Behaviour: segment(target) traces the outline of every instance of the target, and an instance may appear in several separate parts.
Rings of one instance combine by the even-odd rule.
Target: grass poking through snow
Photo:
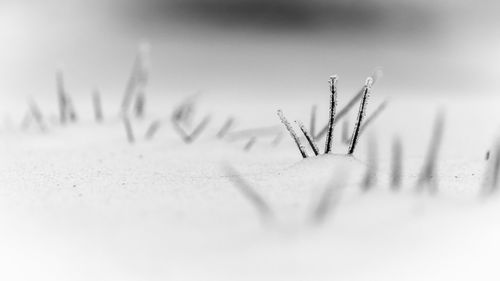
[[[301,130],[305,136],[316,156],[320,154],[315,142],[323,133],[324,130],[327,134],[325,144],[325,154],[329,154],[332,150],[333,145],[334,127],[341,114],[346,114],[349,109],[358,98],[356,97],[350,101],[348,105],[337,116],[336,112],[337,104],[337,83],[338,79],[336,75],[330,77],[330,102],[329,119],[327,127],[319,133],[319,136],[315,138],[313,133],[307,131],[301,122],[296,121]],[[358,113],[355,125],[349,144],[347,155],[352,155],[354,152],[362,132],[385,108],[387,103],[385,102],[379,106],[365,125],[364,120],[368,99],[374,81],[372,77],[368,77],[361,92],[361,99]],[[278,110],[278,115],[281,121],[289,132],[296,144],[303,158],[307,158],[308,156],[304,148],[292,127],[288,121],[284,116],[281,110]],[[314,128],[316,109],[313,107],[311,119],[311,127]],[[344,125],[342,136],[342,142],[347,138],[348,128]]]
[[[335,122],[335,116],[337,105],[337,84],[338,78],[336,75],[332,76],[331,76],[329,81],[330,85],[330,91],[331,95],[330,95],[329,118],[327,133],[327,136],[325,144],[325,152],[323,153],[327,154],[331,152],[333,143],[333,137]]]
[[[151,123],[146,132],[145,137],[147,140],[151,140],[160,128],[162,124],[162,121],[160,120],[156,120]]]
[[[417,184],[416,185],[417,191],[422,191],[426,190],[431,193],[436,193],[438,190],[438,185],[436,169],[437,169],[437,161],[442,141],[444,130],[444,124],[445,118],[444,111],[440,110],[435,119],[430,143],[428,149],[424,164],[417,180]]]
[[[144,110],[144,98],[145,88],[147,84],[149,76],[149,65],[150,47],[148,43],[144,43],[140,45],[126,86],[121,106],[121,113],[126,116],[131,106],[134,97],[136,98],[135,103],[136,115],[138,114],[138,110]],[[144,112],[140,112],[141,114]]]
[[[259,215],[262,220],[266,222],[270,221],[274,219],[274,214],[268,202],[241,176],[241,174],[232,167],[228,165],[224,166],[225,173],[228,178],[238,190],[255,208]]]
[[[391,159],[391,173],[390,186],[393,191],[397,191],[401,188],[403,175],[403,148],[401,139],[399,137],[395,137],[392,143],[391,154],[392,152]]]
[[[29,110],[30,114],[35,121],[37,125],[41,132],[46,132],[47,130],[43,115],[38,105],[32,100],[30,100],[29,103]]]
[[[233,127],[235,119],[232,117],[228,117],[225,122],[219,130],[216,135],[216,137],[220,139],[224,138],[231,128]]]
[[[257,139],[256,137],[251,137],[245,145],[244,147],[244,151],[249,152],[254,145],[256,143]]]
[[[487,161],[486,166],[485,173],[484,171],[483,181],[480,194],[484,197],[487,197],[497,192],[498,188],[498,183],[500,179],[499,177],[500,169],[500,138],[497,137],[495,140],[494,147],[487,152],[486,161]]]
[[[127,116],[123,116],[123,118],[122,118],[125,130],[126,131],[127,141],[131,144],[135,142],[135,138],[133,130],[131,124],[130,120]]]
[[[75,122],[77,121],[77,117],[75,108],[73,103],[66,90],[64,82],[64,76],[62,70],[56,70],[56,85],[58,101],[59,111],[59,119],[61,124],[65,124],[70,121]]]
[[[102,122],[104,117],[103,115],[103,111],[102,106],[101,97],[100,93],[98,89],[95,89],[92,94],[92,101],[94,112],[94,116],[95,120],[97,123],[101,123]]]
[[[310,146],[316,156],[319,155],[319,149],[315,142],[313,138],[309,133],[303,124],[299,121],[295,121],[304,135]]]
[[[359,140],[361,126],[363,122],[366,112],[366,108],[373,81],[374,80],[370,77],[369,77],[366,82],[364,88],[362,97],[359,108],[356,122],[351,138],[347,154],[352,155],[355,151],[355,149]]]
[[[319,200],[314,207],[309,218],[311,224],[319,225],[323,224],[327,218],[331,216],[340,199],[343,190],[346,184],[347,173],[343,171],[337,171],[332,179],[321,193]]]
[[[194,129],[191,133],[188,133],[177,120],[173,119],[172,118],[172,123],[174,128],[176,131],[181,137],[185,143],[191,143],[197,139],[205,129],[209,123],[211,119],[211,115],[206,115],[202,120]]]
[[[370,136],[368,143],[368,148],[367,165],[366,169],[365,174],[361,183],[361,189],[365,192],[370,190],[376,185],[377,181],[377,173],[379,161],[378,157],[378,148],[376,140],[373,136]]]
[[[287,130],[297,146],[303,158],[307,158],[308,156],[305,149],[297,135],[289,122],[283,114],[282,110],[278,110],[277,113],[281,121]]]

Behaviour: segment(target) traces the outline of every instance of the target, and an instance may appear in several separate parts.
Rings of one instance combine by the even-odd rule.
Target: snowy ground
[[[495,266],[500,254],[498,218],[500,204],[496,198],[480,199],[478,194],[486,164],[484,154],[490,147],[496,132],[498,116],[490,99],[434,100],[413,98],[393,99],[385,112],[363,136],[354,164],[346,168],[342,157],[323,157],[302,160],[288,134],[277,147],[270,145],[274,137],[260,137],[250,151],[242,150],[247,140],[230,141],[216,139],[215,134],[228,115],[234,116],[238,122],[233,130],[280,125],[274,110],[281,108],[290,119],[300,119],[308,125],[311,101],[234,102],[227,99],[222,105],[213,99],[203,97],[198,104],[197,120],[207,111],[215,114],[206,132],[193,144],[184,144],[167,121],[152,141],[143,140],[143,135],[152,120],[161,117],[168,119],[173,101],[153,101],[145,121],[132,121],[137,143],[127,144],[123,125],[108,106],[104,124],[94,124],[89,111],[81,110],[84,121],[64,127],[52,125],[47,133],[38,133],[35,127],[23,132],[16,126],[2,128],[0,156],[3,160],[0,169],[1,275],[4,280],[356,280],[497,280],[500,275]],[[435,111],[442,106],[446,109],[446,130],[438,166],[440,192],[435,196],[414,193],[416,179],[428,145]],[[233,175],[225,167],[230,163],[271,204],[276,220],[262,221],[253,206],[230,181]],[[321,225],[311,224],[311,212],[324,189],[345,176],[349,173],[341,198],[332,215]],[[398,133],[404,141],[404,186],[399,193],[391,193],[388,187],[391,138]],[[366,193],[360,191],[358,182],[366,166],[366,149],[368,136],[375,137],[379,146],[380,164],[377,187]],[[371,109],[383,100],[374,92]],[[320,117],[327,114],[325,103],[320,106]],[[347,147],[337,144],[336,152],[343,153]]]

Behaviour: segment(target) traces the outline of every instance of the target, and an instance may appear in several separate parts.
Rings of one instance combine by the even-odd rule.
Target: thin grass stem
[[[390,186],[393,191],[397,191],[401,188],[402,182],[403,160],[403,148],[401,139],[397,136],[393,141],[391,151],[392,151],[391,172],[391,177]]]
[[[325,154],[327,154],[331,152],[333,144],[333,137],[335,121],[335,116],[337,105],[337,84],[338,78],[335,74],[335,76],[331,76],[329,81],[330,85],[330,93],[331,91],[330,99],[330,103],[329,120],[328,125],[327,136],[325,144]]]
[[[347,154],[352,156],[354,152],[359,140],[361,126],[366,113],[366,108],[372,84],[372,79],[373,78],[369,77],[366,82],[365,85],[362,98],[361,100],[359,109],[356,122],[351,138],[350,143]]]
[[[304,135],[308,142],[315,155],[318,156],[319,154],[319,149],[314,140],[305,127],[300,121],[295,121]]]
[[[133,130],[129,119],[127,116],[123,116],[123,121],[126,133],[127,139],[127,141],[131,144],[135,142],[135,138]]]
[[[436,193],[438,188],[436,171],[437,165],[437,161],[442,141],[444,130],[444,113],[441,109],[437,115],[434,122],[434,126],[432,134],[425,161],[421,171],[417,180],[417,191],[423,191],[425,186],[427,186],[429,193]]]
[[[300,140],[289,122],[283,114],[282,110],[278,110],[277,113],[281,121],[287,130],[297,146],[301,155],[303,158],[307,158],[308,156],[305,150],[305,148],[300,141]]]
[[[224,138],[229,131],[233,126],[234,124],[234,120],[236,120],[232,117],[228,117],[225,122],[217,133],[216,136],[216,137],[220,139]]]
[[[262,221],[269,221],[273,220],[274,216],[272,209],[267,201],[241,176],[241,174],[232,167],[226,164],[225,168],[225,172],[228,178],[233,184],[241,193],[251,204],[255,208],[259,215]]]

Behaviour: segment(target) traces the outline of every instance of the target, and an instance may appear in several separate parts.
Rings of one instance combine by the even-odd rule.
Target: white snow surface
[[[486,163],[484,155],[493,142],[500,117],[490,98],[461,100],[406,98],[392,100],[388,108],[363,136],[354,158],[343,156],[347,148],[339,143],[341,123],[336,127],[335,154],[302,160],[287,133],[277,147],[270,145],[274,137],[260,137],[250,151],[243,151],[247,139],[232,141],[215,139],[215,134],[227,116],[232,115],[238,120],[233,130],[280,125],[275,112],[280,107],[290,120],[301,119],[308,127],[310,107],[314,100],[239,101],[202,99],[195,119],[200,120],[204,112],[216,113],[206,131],[192,144],[184,144],[170,125],[168,118],[174,101],[158,101],[151,104],[145,120],[132,120],[136,140],[134,144],[127,143],[123,126],[110,107],[105,108],[106,120],[102,125],[91,122],[91,111],[81,109],[82,121],[63,127],[52,122],[47,133],[39,133],[35,127],[22,131],[15,121],[4,123],[0,136],[0,280],[498,280],[500,276],[497,264],[500,257],[500,203],[496,197],[482,198],[478,196]],[[446,110],[446,130],[438,161],[439,191],[436,195],[415,192],[415,184],[429,141],[434,115],[441,106]],[[234,167],[271,206],[276,219],[266,222],[260,218],[254,207],[233,184],[226,165]],[[330,216],[320,225],[311,224],[311,212],[324,189],[344,177],[347,181]],[[404,184],[400,192],[391,192],[388,185],[390,170],[390,142],[397,133],[404,142]],[[377,139],[380,159],[377,186],[367,192],[360,191],[359,182],[368,164],[366,158],[366,140],[370,135]],[[143,136],[151,121],[161,117],[165,123],[153,140],[147,141]],[[318,127],[322,125],[328,110],[326,103],[320,104]],[[368,115],[383,98],[375,96],[369,105]],[[354,110],[348,118],[354,123]]]

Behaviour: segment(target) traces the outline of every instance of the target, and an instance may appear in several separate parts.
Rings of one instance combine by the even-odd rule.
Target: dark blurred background
[[[152,66],[151,95],[170,96],[189,94],[200,90],[212,94],[236,97],[268,97],[324,95],[328,76],[333,73],[339,73],[343,87],[354,91],[376,67],[382,67],[385,75],[380,87],[387,95],[482,95],[495,94],[499,85],[496,63],[500,57],[499,4],[495,1],[433,1],[357,0],[351,1],[301,0],[91,0],[1,0],[0,6],[0,91],[3,101],[24,100],[29,96],[51,99],[54,94],[54,70],[60,65],[65,70],[69,90],[76,95],[86,95],[94,86],[98,86],[110,97],[121,97],[139,42],[148,41],[152,46]]]

